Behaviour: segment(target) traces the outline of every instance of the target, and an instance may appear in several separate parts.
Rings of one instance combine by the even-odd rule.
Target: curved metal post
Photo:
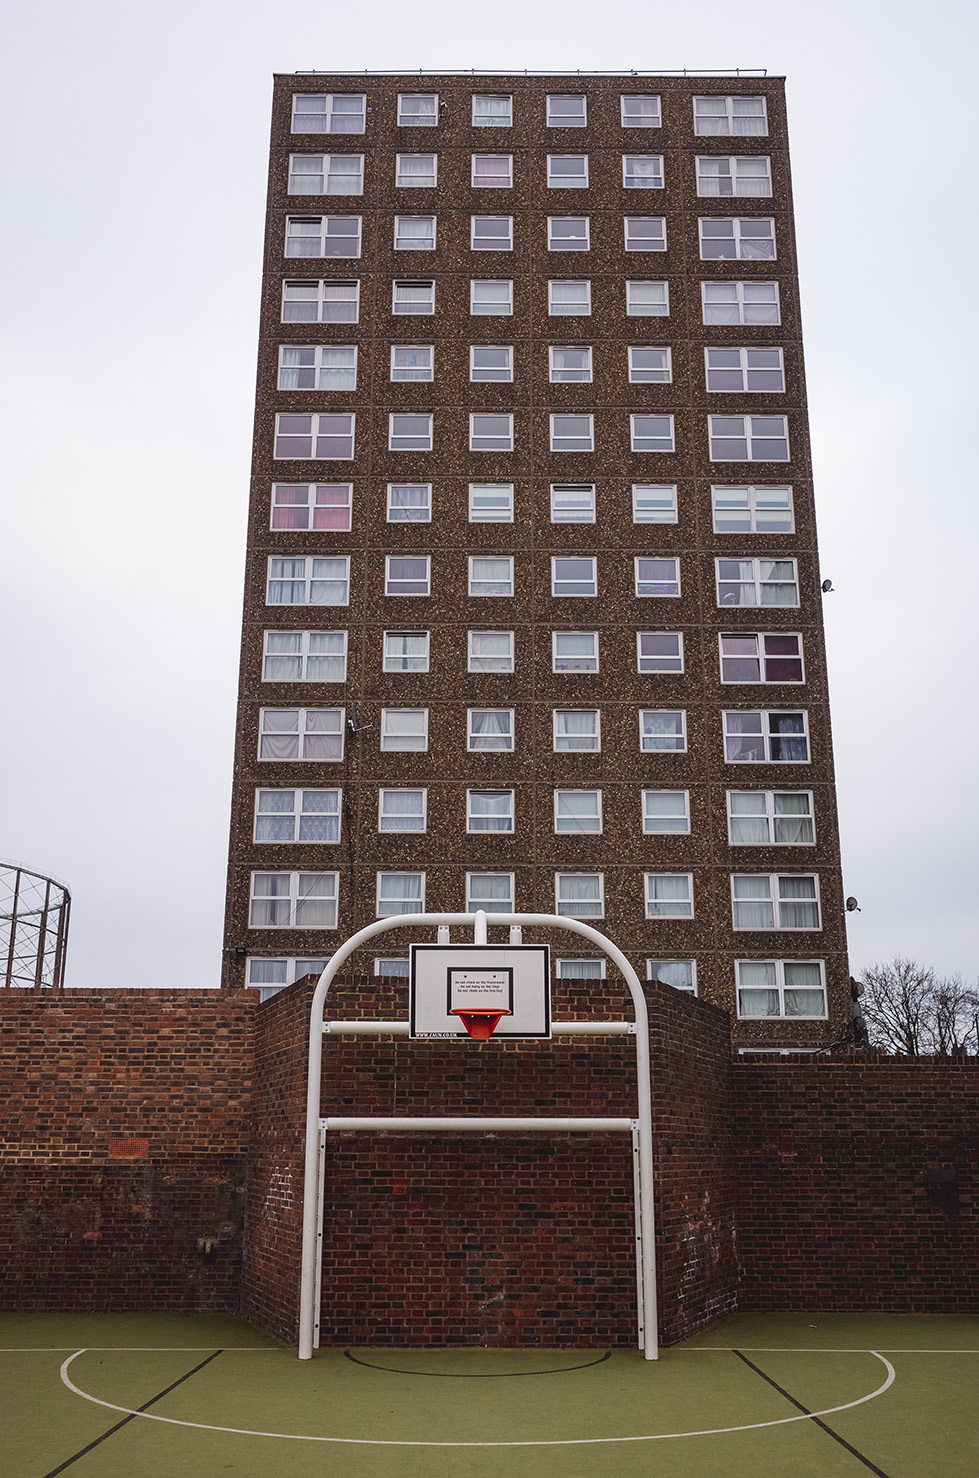
[[[457,913],[402,915],[374,921],[347,940],[329,960],[314,990],[310,1013],[300,1306],[299,1359],[313,1357],[318,1209],[322,1191],[319,1169],[319,1138],[324,1009],[329,988],[340,967],[364,943],[379,934],[394,929],[464,925],[474,928],[475,943],[485,943],[488,917],[481,909],[477,914]],[[647,1004],[638,976],[626,957],[607,937],[583,921],[546,914],[492,914],[494,926],[532,926],[561,929],[580,935],[600,948],[616,964],[628,987],[635,1011],[637,1073],[641,1256],[643,1299],[644,1358],[658,1359],[658,1335],[655,1266],[651,1088]]]

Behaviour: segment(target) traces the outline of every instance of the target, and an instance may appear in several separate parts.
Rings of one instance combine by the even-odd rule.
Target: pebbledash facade
[[[338,944],[378,916],[427,911],[545,911],[593,922],[624,950],[639,972],[731,1010],[740,1047],[810,1050],[845,1036],[850,1007],[783,81],[759,76],[302,74],[275,83],[229,884],[226,983],[274,990],[321,966]],[[579,938],[553,933],[555,974],[591,977],[605,968]],[[406,973],[409,932],[380,936],[359,966],[384,976]]]

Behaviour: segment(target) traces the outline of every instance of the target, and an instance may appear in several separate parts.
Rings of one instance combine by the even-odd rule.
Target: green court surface
[[[974,1478],[979,1472],[979,1319],[935,1316],[737,1315],[647,1362],[630,1350],[328,1349],[308,1363],[243,1321],[220,1315],[8,1315],[0,1320],[0,1466],[7,1478],[191,1478],[224,1474],[287,1478],[606,1478],[739,1478],[840,1478],[875,1473],[889,1478]]]

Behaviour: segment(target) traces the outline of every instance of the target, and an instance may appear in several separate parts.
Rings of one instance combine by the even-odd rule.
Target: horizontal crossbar
[[[468,1117],[338,1117],[330,1116],[321,1120],[321,1128],[326,1131],[463,1132],[596,1132],[631,1132],[638,1122],[628,1118]]]
[[[387,1035],[410,1035],[410,1023],[405,1020],[384,1021],[378,1020],[336,1020],[323,1022],[323,1034],[342,1035],[370,1034]],[[551,1029],[553,1035],[635,1035],[635,1023],[626,1021],[553,1021]]]

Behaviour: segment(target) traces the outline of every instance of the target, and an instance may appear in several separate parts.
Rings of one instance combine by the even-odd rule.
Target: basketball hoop
[[[448,1013],[459,1017],[470,1037],[477,1040],[490,1038],[504,1015],[512,1015],[511,1011],[493,1010],[478,1010],[457,1008]]]

